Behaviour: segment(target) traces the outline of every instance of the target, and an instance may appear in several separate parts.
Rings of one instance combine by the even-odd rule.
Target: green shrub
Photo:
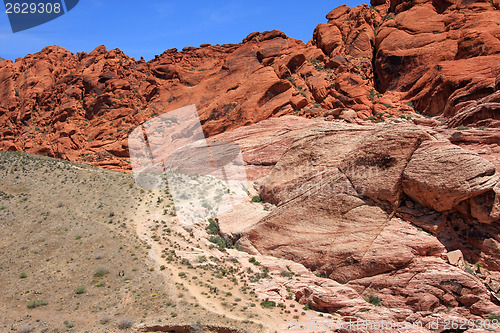
[[[218,235],[220,231],[220,229],[219,225],[217,221],[211,218],[208,219],[209,223],[209,224],[206,228],[207,233],[213,235]]]
[[[374,89],[373,88],[370,90],[369,99],[373,101],[376,95],[376,93]]]
[[[459,130],[466,130],[469,128],[467,126],[461,125],[456,128]]]
[[[253,196],[251,200],[251,202],[261,202],[262,200],[260,196],[258,195],[254,196]]]
[[[19,275],[19,279],[20,277],[22,279],[27,277],[27,273],[23,272],[22,271]]]
[[[260,262],[257,261],[255,257],[251,257],[250,259],[249,257],[249,262],[255,265],[256,266],[260,266]]]
[[[500,316],[495,314],[490,314],[488,317],[488,319],[492,321],[493,320],[500,321]]]
[[[273,301],[263,301],[260,303],[263,308],[271,308],[276,306],[276,303]]]
[[[320,71],[325,70],[325,65],[323,64],[316,64],[315,66],[316,70]]]
[[[293,272],[289,271],[282,270],[284,271],[281,271],[280,275],[283,277],[288,277],[290,278],[294,276],[295,274]]]
[[[372,293],[370,293],[370,294],[365,300],[369,303],[376,306],[381,306],[382,304],[382,302],[380,298],[374,294]]]
[[[210,235],[209,241],[217,245],[220,250],[222,250],[226,248],[231,248],[232,246],[231,242],[227,239],[222,237],[219,235],[212,235],[211,237]]]

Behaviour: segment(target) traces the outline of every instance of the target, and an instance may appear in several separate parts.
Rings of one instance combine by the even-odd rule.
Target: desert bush
[[[129,318],[121,318],[118,323],[118,328],[121,329],[127,329],[133,326],[133,320]]]
[[[223,250],[223,249],[232,247],[231,241],[227,239],[222,237],[219,235],[212,235],[209,239],[209,241],[217,245],[219,249],[219,250]]]
[[[38,307],[47,305],[48,303],[46,301],[38,299],[36,299],[28,301],[27,306],[29,309],[33,309]]]
[[[73,322],[65,321],[63,322],[65,326],[69,329],[74,327],[74,323]]]
[[[109,269],[105,267],[98,267],[95,271],[94,276],[97,277],[101,277],[105,275],[109,272]]]
[[[369,95],[369,99],[373,101],[375,99],[376,93],[374,89],[372,88]]]
[[[372,293],[370,293],[370,294],[365,300],[369,303],[376,306],[381,306],[382,304],[382,302],[380,298],[376,295]]]
[[[294,276],[295,274],[293,272],[286,270],[282,270],[284,271],[281,271],[280,275],[283,277],[289,277],[289,278]]]
[[[498,322],[500,321],[500,316],[495,314],[490,314],[488,317],[488,319],[492,321],[495,320]]]
[[[276,306],[276,303],[273,301],[262,301],[261,304],[262,307],[265,308],[271,308]]]
[[[220,229],[219,225],[217,221],[211,218],[208,219],[209,223],[209,224],[206,228],[207,233],[213,235],[218,235],[220,231]]]
[[[250,259],[249,257],[249,262],[257,266],[261,265],[260,264],[260,262],[256,260],[256,259],[255,257],[251,257]]]
[[[31,326],[25,325],[26,326],[22,326],[18,331],[18,332],[23,333],[30,333],[34,331],[34,330]]]
[[[253,196],[251,200],[251,202],[261,202],[262,200],[260,196],[256,195],[257,196]]]
[[[77,294],[81,294],[85,293],[86,289],[85,286],[79,286],[75,289],[75,293]]]

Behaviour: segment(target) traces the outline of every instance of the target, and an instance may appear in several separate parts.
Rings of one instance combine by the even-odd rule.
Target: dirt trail
[[[258,314],[260,318],[268,318],[271,320],[263,320],[254,318],[250,319],[243,318],[234,312],[228,310],[217,300],[210,299],[203,295],[204,291],[201,286],[188,283],[178,275],[183,270],[162,257],[162,252],[167,246],[155,241],[150,228],[153,227],[154,220],[163,220],[168,219],[171,224],[172,229],[176,231],[186,231],[179,226],[175,218],[171,217],[167,217],[159,212],[147,212],[152,208],[146,204],[142,204],[138,211],[135,218],[135,224],[136,232],[140,240],[146,242],[151,248],[148,254],[150,259],[155,263],[155,270],[159,272],[171,283],[166,285],[182,285],[196,300],[200,306],[213,313],[224,316],[227,318],[242,322],[246,320],[262,325],[264,331],[275,332],[281,332],[283,327],[279,327],[277,318],[272,318],[269,313],[257,307],[252,308],[252,313]],[[194,247],[186,242],[181,237],[175,236],[173,232],[168,238],[174,238],[179,243],[184,244],[200,251],[208,257],[213,254],[203,249],[203,244],[194,244],[200,247]],[[172,293],[173,297],[177,298],[178,291],[173,288],[168,291]],[[232,293],[242,298],[247,297],[235,290]],[[165,270],[160,270],[160,266],[164,266]]]

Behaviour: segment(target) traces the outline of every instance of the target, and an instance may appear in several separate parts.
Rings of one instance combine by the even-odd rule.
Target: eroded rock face
[[[403,173],[403,189],[408,196],[426,206],[440,212],[451,210],[464,201],[478,196],[493,189],[497,183],[500,177],[493,164],[474,153],[463,149],[446,141],[428,141],[421,144],[419,148],[414,152]]]
[[[460,1],[424,1],[413,3],[396,0],[374,8],[385,13],[384,20],[377,31],[376,44],[377,51],[375,67],[381,90],[397,90],[405,93],[405,97],[414,101],[415,108],[426,114],[434,115],[441,114],[446,108],[446,114],[452,116],[459,113],[463,103],[492,94],[496,91],[495,85],[499,71],[500,34],[498,2],[477,1],[468,3]]]
[[[186,48],[182,51],[168,50],[148,63],[130,58],[117,49],[108,51],[103,45],[90,53],[73,54],[59,47],[48,47],[38,53],[13,62],[5,60],[0,63],[0,119],[3,128],[0,132],[0,149],[25,151],[121,170],[130,168],[128,162],[127,135],[139,124],[162,113],[191,104],[196,105],[203,128],[207,136],[213,135],[275,116],[291,113],[316,102],[313,96],[323,94],[320,79],[314,79],[320,72],[312,66],[303,65],[322,54],[316,47],[309,47],[297,40],[287,38],[281,31],[251,34],[240,44],[208,45],[198,48]],[[307,81],[294,82],[293,77],[299,71],[313,75]]]
[[[374,0],[371,7],[364,5],[353,8],[344,5],[326,14],[327,22],[318,25],[307,44],[288,38],[280,31],[250,34],[239,44],[214,45],[204,44],[198,48],[170,49],[148,62],[130,58],[117,49],[109,51],[102,45],[90,53],[73,54],[59,47],[48,47],[40,52],[15,61],[0,59],[0,149],[26,151],[119,170],[130,170],[126,137],[138,125],[164,112],[191,104],[196,104],[205,133],[210,136],[269,118],[294,113],[309,118],[330,114],[329,110],[347,108],[354,112],[349,119],[386,120],[404,113],[416,111],[429,115],[443,115],[449,119],[448,126],[478,126],[495,128],[499,127],[500,37],[500,15],[498,0],[473,2],[434,0],[412,2]],[[441,125],[435,120],[420,120],[430,126]]]
[[[275,205],[266,216],[246,212],[244,216],[254,216],[253,220],[240,222],[236,213],[226,218],[230,232],[243,248],[254,254],[270,255],[299,262],[316,273],[348,286],[365,296],[368,290],[376,291],[386,307],[398,309],[408,317],[412,313],[441,312],[456,306],[456,316],[472,315],[483,316],[500,310],[491,300],[486,282],[490,272],[467,273],[463,270],[476,271],[469,263],[479,262],[485,269],[495,271],[499,269],[498,243],[499,221],[495,218],[498,207],[498,174],[492,164],[478,155],[452,144],[436,132],[413,124],[360,125],[337,122],[311,123],[312,127],[303,122],[303,131],[293,131],[294,140],[287,140],[280,152],[273,151],[273,160],[277,161],[269,174],[258,181],[261,198]],[[361,305],[347,300],[352,290],[338,286],[331,289],[312,285],[295,289],[297,298],[322,311],[334,311],[346,315]],[[256,134],[253,128],[260,127],[263,142],[272,142],[289,131],[282,131],[281,125],[290,128],[293,117],[265,122],[239,129],[234,137],[244,145],[243,156],[251,156],[254,166],[259,165],[251,137]],[[461,265],[452,265],[444,253],[455,250],[464,254]],[[415,177],[417,170],[421,170],[422,177]],[[427,200],[431,193],[437,200]],[[420,199],[418,193],[428,194]],[[231,138],[228,132],[221,137]]]

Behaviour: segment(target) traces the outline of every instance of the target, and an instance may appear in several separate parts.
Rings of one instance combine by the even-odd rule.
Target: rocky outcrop
[[[90,53],[73,54],[59,47],[48,47],[38,53],[13,62],[6,60],[0,62],[0,120],[4,126],[0,132],[0,149],[27,151],[115,169],[129,169],[128,158],[127,136],[136,126],[157,115],[190,104],[196,104],[205,134],[209,136],[268,118],[298,111],[305,106],[314,104],[317,86],[310,82],[294,82],[291,75],[302,69],[317,76],[318,71],[312,66],[303,66],[322,52],[313,47],[308,47],[300,41],[288,38],[282,32],[273,31],[264,33],[252,33],[239,45],[204,45],[199,48],[186,48],[182,51],[168,50],[148,63],[128,57],[118,49],[109,51],[102,45]]]
[[[492,191],[500,177],[493,164],[473,153],[463,149],[446,141],[428,141],[421,144],[419,148],[414,152],[403,173],[403,190],[409,197],[428,207],[440,212],[452,210],[465,200],[479,196],[486,192]]]
[[[496,91],[493,93],[477,100],[472,100],[460,103],[449,115],[453,117],[449,121],[449,125],[452,127],[458,127],[459,125],[466,126],[500,128],[500,112],[497,111],[500,109],[500,96],[499,83],[497,83]],[[446,111],[450,111],[449,109],[444,111],[446,116]]]
[[[59,47],[48,47],[37,53],[15,61],[0,59],[0,149],[26,151],[119,170],[130,170],[126,137],[139,124],[162,113],[191,104],[196,104],[205,133],[210,136],[276,116],[295,114],[309,118],[321,116],[339,117],[332,110],[351,109],[350,121],[361,118],[376,122],[416,112],[431,116],[442,115],[448,118],[449,127],[470,126],[499,128],[498,98],[500,71],[500,15],[498,0],[467,2],[437,0],[412,2],[374,0],[371,6],[363,5],[352,8],[344,5],[325,15],[329,22],[318,24],[308,44],[287,37],[279,31],[249,34],[240,44],[212,45],[204,44],[199,47],[187,47],[180,51],[170,49],[148,62],[130,58],[117,49],[108,51],[103,45],[88,53],[73,54]],[[422,118],[419,123],[440,127],[444,122]]]
[[[392,1],[388,4],[383,4],[374,8],[385,13],[383,22],[377,30],[376,45],[376,60],[375,67],[380,91],[395,90],[404,93],[405,98],[412,101],[416,109],[425,114],[434,115],[442,114],[444,109],[447,116],[457,115],[464,104],[496,92],[495,82],[498,81],[500,48],[500,33],[498,3],[485,1],[466,2],[456,1],[426,1],[415,3],[400,1]]]
[[[255,255],[270,255],[300,263],[320,276],[334,280],[332,285],[321,283],[287,285],[299,300],[319,310],[347,315],[362,311],[364,304],[358,297],[369,297],[370,293],[378,295],[383,305],[399,314],[390,313],[401,320],[422,320],[432,311],[462,318],[487,317],[500,311],[487,281],[494,280],[500,263],[498,252],[498,173],[491,163],[475,154],[450,143],[443,134],[409,123],[349,125],[344,122],[320,122],[291,117],[284,117],[265,121],[216,136],[215,140],[238,142],[242,147],[243,157],[256,171],[259,193],[270,210],[253,212],[249,207],[221,217],[221,228],[243,249]],[[456,251],[461,253],[461,262],[450,259]],[[451,315],[446,312],[456,307]]]

